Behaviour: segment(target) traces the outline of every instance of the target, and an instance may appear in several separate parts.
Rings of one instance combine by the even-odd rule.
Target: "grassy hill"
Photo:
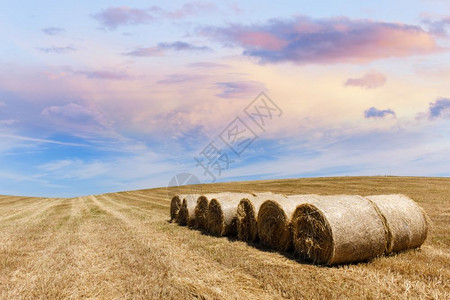
[[[0,298],[107,298],[151,299],[172,298],[238,299],[361,298],[371,299],[388,298],[419,298],[442,299],[450,297],[450,178],[384,177],[341,177],[260,181],[204,185],[196,187],[196,191],[209,192],[225,191],[256,192],[269,191],[288,194],[311,193],[324,194],[370,194],[403,193],[417,201],[429,215],[433,224],[427,240],[421,249],[379,258],[371,262],[335,267],[317,266],[298,261],[290,254],[273,252],[256,244],[250,245],[233,239],[212,237],[168,222],[170,200],[165,188],[142,190],[66,199],[53,199],[0,196]],[[182,193],[192,188],[181,188]]]

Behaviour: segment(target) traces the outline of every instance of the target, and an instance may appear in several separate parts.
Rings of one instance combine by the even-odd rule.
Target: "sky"
[[[143,1],[37,1],[25,0],[0,2],[0,194],[54,197],[68,197],[167,186],[172,182],[189,183],[193,178],[203,183],[231,181],[326,176],[392,175],[450,177],[450,2],[445,0],[373,1]]]

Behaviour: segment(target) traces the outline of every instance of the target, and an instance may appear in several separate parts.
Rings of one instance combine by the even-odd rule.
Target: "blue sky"
[[[365,3],[358,1],[245,1],[80,1],[73,3],[62,1],[23,1],[0,4],[0,33],[3,42],[0,46],[0,194],[64,197],[164,186],[178,173],[190,172],[207,184],[213,178],[197,165],[196,158],[206,162],[217,181],[265,179],[294,177],[364,175],[449,176],[450,62],[450,2],[441,0],[417,0],[413,1],[380,1]],[[244,132],[241,142],[252,135],[256,139],[238,155],[228,147],[224,137],[233,138],[233,130]],[[259,127],[244,110],[248,105],[254,114],[255,104],[266,125]],[[262,91],[278,109],[270,110],[259,96]],[[232,123],[238,116],[241,123]]]

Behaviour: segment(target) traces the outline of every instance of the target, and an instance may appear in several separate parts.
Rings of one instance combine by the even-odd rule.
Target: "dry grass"
[[[378,258],[371,262],[330,268],[301,263],[291,256],[256,248],[240,241],[213,237],[168,222],[170,203],[166,189],[155,189],[70,199],[41,199],[0,197],[0,299],[15,299],[95,298],[104,299],[178,299],[193,298],[216,299],[245,299],[356,298],[360,299],[399,298],[445,299],[450,297],[450,179],[434,178],[357,177],[353,178],[323,178],[206,185],[202,186],[202,191],[214,193],[225,191],[238,192],[259,192],[270,191],[287,194],[314,193],[327,195],[340,194],[405,194],[419,202],[430,217],[432,224],[427,241],[420,249]]]

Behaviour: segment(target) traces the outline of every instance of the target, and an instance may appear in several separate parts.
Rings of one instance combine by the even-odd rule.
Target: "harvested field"
[[[349,194],[371,195],[382,194],[404,194],[418,202],[430,218],[431,224],[426,241],[420,248],[377,258],[370,262],[333,267],[322,267],[297,261],[296,257],[249,245],[245,242],[210,236],[169,222],[170,199],[163,188],[66,199],[44,199],[0,196],[0,299],[47,299],[64,298],[81,299],[85,298],[100,299],[196,299],[315,299],[322,298],[387,299],[449,299],[450,286],[450,178],[380,177],[343,177],[278,180],[214,184],[201,186],[204,193],[233,192],[270,192],[288,194],[315,194],[326,195]]]

